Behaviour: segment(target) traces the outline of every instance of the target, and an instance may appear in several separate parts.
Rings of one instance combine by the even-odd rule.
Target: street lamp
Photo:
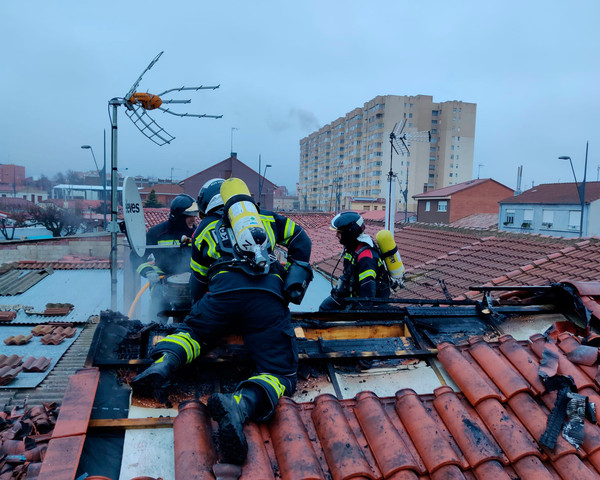
[[[266,174],[267,169],[272,166],[271,164],[267,164],[266,166],[265,164],[264,172],[261,179],[260,177],[259,180],[259,190],[258,195],[259,205],[260,203],[262,189],[262,187],[264,183],[264,178]]]
[[[587,168],[588,146],[589,142],[586,142],[586,152],[584,168],[584,175],[582,183],[578,184],[575,173],[572,161],[570,156],[561,156],[557,158],[564,160],[568,160],[570,163],[576,186],[578,193],[581,206],[580,226],[579,231],[579,237],[582,237],[583,233],[584,210],[585,202],[585,188],[586,180]]]
[[[107,226],[106,217],[106,157],[104,157],[104,164],[103,169],[101,174],[97,164],[93,149],[90,145],[82,145],[81,148],[84,149],[88,149],[91,151],[94,162],[99,176],[102,176],[103,188],[103,210],[104,222],[103,227],[105,231]]]

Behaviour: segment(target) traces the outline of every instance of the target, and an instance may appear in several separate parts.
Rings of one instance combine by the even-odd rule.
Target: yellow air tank
[[[220,190],[221,195],[232,230],[239,248],[244,252],[254,257],[252,259],[259,268],[268,268],[268,236],[247,186],[244,181],[238,178],[229,178],[221,185]]]
[[[389,230],[383,229],[376,234],[376,241],[390,275],[394,281],[400,282],[402,281],[405,269],[392,234]]]

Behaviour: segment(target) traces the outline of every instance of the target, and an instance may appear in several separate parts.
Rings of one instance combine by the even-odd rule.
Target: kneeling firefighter
[[[364,220],[360,214],[348,210],[337,215],[332,219],[330,228],[335,231],[339,242],[344,246],[343,257],[343,272],[339,279],[336,287],[332,289],[331,295],[324,300],[319,307],[320,311],[340,310],[345,308],[346,304],[345,299],[349,297],[374,298],[390,298],[390,288],[396,282],[401,284],[401,280],[395,280],[391,278],[382,255],[370,236],[364,233],[365,227]],[[397,268],[394,275],[401,277],[405,268],[401,265],[401,272]],[[400,266],[402,263],[396,249],[391,254],[396,254]]]
[[[223,462],[241,464],[247,455],[247,443],[241,427],[249,420],[266,420],[273,414],[279,398],[284,395],[291,395],[295,392],[298,360],[296,341],[290,318],[289,302],[300,303],[313,276],[310,264],[311,241],[302,228],[286,217],[267,211],[259,212],[246,186],[240,179],[231,178],[227,180],[214,179],[205,183],[198,194],[198,204],[202,220],[193,237],[191,290],[195,301],[180,330],[158,342],[152,353],[157,360],[147,370],[136,377],[132,384],[134,389],[147,390],[162,386],[176,368],[197,358],[203,344],[209,344],[233,332],[240,333],[255,365],[255,375],[240,383],[233,394],[214,393],[207,401],[211,417],[219,423],[219,443]],[[286,267],[275,260],[274,249],[276,244],[286,247],[288,254]]]

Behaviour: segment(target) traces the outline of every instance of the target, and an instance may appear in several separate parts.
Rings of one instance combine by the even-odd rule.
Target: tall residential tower
[[[472,179],[476,108],[476,104],[457,101],[434,103],[432,96],[423,95],[411,96],[386,95],[375,98],[300,140],[300,174],[298,192],[301,210],[336,211],[350,208],[352,200],[364,198],[373,199],[386,198],[390,163],[390,134],[397,123],[406,120],[405,132],[431,131],[431,143],[409,142],[410,156],[393,154],[392,167],[397,211],[405,207],[402,192],[407,189],[408,211],[416,211],[416,203],[411,196],[427,191],[466,181]]]

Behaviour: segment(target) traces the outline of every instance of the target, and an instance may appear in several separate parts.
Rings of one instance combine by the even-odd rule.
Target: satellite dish
[[[125,177],[123,185],[123,211],[126,230],[126,235],[129,242],[130,248],[134,251],[137,256],[142,257],[146,249],[146,233],[145,222],[141,198],[135,180],[131,177]]]

